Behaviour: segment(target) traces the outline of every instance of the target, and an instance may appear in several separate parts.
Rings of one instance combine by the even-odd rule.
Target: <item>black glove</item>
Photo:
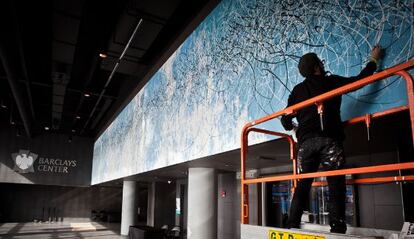
[[[288,115],[285,115],[281,117],[281,121],[282,125],[284,128],[284,129],[288,131],[293,130],[294,127],[292,121],[292,116]]]

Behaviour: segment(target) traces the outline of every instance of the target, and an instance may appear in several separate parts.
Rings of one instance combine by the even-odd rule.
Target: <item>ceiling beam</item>
[[[79,95],[83,95],[86,93],[87,93],[91,96],[98,97],[99,95],[98,93],[92,92],[85,92],[81,90],[67,87],[66,90],[66,91],[79,94]],[[39,82],[38,82],[33,81],[29,83],[34,86],[37,86],[50,88],[54,87],[50,84]],[[105,94],[104,93],[103,98],[107,98],[113,100],[115,100],[119,97],[115,96]],[[20,83],[26,84],[27,82],[24,80],[19,80],[19,84]],[[5,77],[0,76],[0,79],[4,78],[5,79],[7,78]]]
[[[140,19],[137,24],[128,41],[122,53],[118,59],[113,69],[106,82],[100,95],[98,99],[83,128],[81,132],[82,133],[86,128],[91,119],[94,114],[95,111],[99,104],[101,99],[112,79],[127,51],[139,28],[140,27],[143,20],[141,19]]]
[[[31,80],[28,74],[28,71],[25,57],[24,52],[22,40],[22,36],[20,33],[20,28],[14,18],[13,21],[17,30],[16,41],[18,45],[18,48],[20,57],[20,61],[22,66],[22,70],[23,76],[26,80],[26,89],[29,107],[31,114],[32,118],[34,121],[36,120],[35,113],[33,105],[33,99],[31,90],[30,86],[30,82]]]
[[[18,80],[24,76],[21,75],[22,69],[20,68],[21,64],[21,58],[20,54],[16,55],[15,49],[19,49],[19,47],[16,43],[16,37],[19,38],[16,26],[17,22],[15,13],[13,3],[9,1],[1,1],[0,12],[0,27],[5,34],[0,37],[0,58],[7,76],[7,78],[9,85],[20,115],[23,122],[26,133],[30,139],[32,136],[32,118],[27,106],[27,98],[23,96],[18,84]]]
[[[23,97],[20,89],[17,82],[19,77],[19,71],[16,69],[15,64],[10,62],[10,50],[8,50],[4,43],[4,39],[2,36],[0,46],[0,58],[7,75],[7,78],[11,92],[15,101],[20,115],[23,122],[26,133],[29,138],[32,137],[32,120],[29,111],[26,106],[25,101]]]
[[[80,23],[78,38],[75,51],[71,76],[71,78],[68,87],[81,86],[85,90],[90,85],[95,73],[99,67],[100,60],[99,55],[105,48],[120,15],[124,9],[126,4],[126,0],[111,2],[106,3],[99,0],[93,0],[85,2],[85,3]],[[84,95],[81,95],[75,110],[76,114],[72,120],[72,124],[75,124],[77,119],[75,117],[82,108],[84,101]]]

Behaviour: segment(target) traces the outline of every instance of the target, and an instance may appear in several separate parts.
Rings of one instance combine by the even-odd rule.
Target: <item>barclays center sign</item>
[[[39,157],[39,155],[35,153],[28,150],[20,150],[16,153],[12,153],[11,157],[14,163],[14,170],[19,173],[42,172],[57,173],[61,173],[65,174],[70,172],[73,168],[77,167],[77,160],[67,160],[56,158]]]

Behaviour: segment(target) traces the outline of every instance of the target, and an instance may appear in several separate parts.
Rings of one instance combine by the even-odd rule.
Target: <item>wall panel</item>
[[[56,185],[81,186],[86,186],[90,185],[91,179],[92,158],[93,150],[93,142],[92,138],[74,137],[70,143],[68,136],[58,134],[46,133],[36,136],[31,139],[21,136],[16,136],[15,129],[5,125],[0,125],[0,182],[11,183],[39,184]],[[29,155],[34,154],[33,172],[22,172],[17,169],[15,163],[16,157],[15,153],[19,154],[20,150],[28,150]]]

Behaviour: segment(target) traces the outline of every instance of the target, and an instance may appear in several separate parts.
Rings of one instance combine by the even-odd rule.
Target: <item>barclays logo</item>
[[[38,157],[38,154],[33,153],[28,150],[24,150],[20,149],[18,153],[13,153],[11,154],[14,165],[14,171],[21,173],[28,173],[38,171],[36,172],[51,173],[60,173],[65,174],[69,173],[71,169],[77,168],[77,160],[66,160],[58,158]],[[35,162],[37,159],[36,166],[35,170]]]
[[[14,163],[14,170],[20,173],[25,173],[34,172],[34,170],[33,165],[36,160],[38,156],[37,154],[33,153],[28,150],[19,150],[19,152],[18,153],[14,153],[11,155]]]

